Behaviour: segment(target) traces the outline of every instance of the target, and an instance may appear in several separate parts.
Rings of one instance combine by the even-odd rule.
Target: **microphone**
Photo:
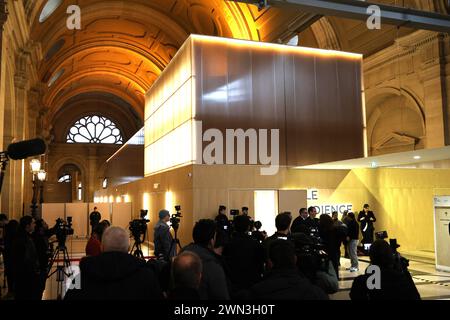
[[[44,154],[46,151],[46,145],[43,139],[35,139],[31,140],[22,141],[17,143],[10,144],[7,149],[7,153],[8,157],[14,160],[22,160],[30,157]]]

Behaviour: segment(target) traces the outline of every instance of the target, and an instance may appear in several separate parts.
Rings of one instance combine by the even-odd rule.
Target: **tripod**
[[[66,277],[71,277],[73,274],[71,267],[71,264],[67,248],[64,241],[58,241],[58,245],[52,256],[52,257],[49,263],[48,270],[47,279],[49,279],[52,275],[56,273],[57,289],[57,299],[62,300],[63,287],[63,283]],[[51,271],[55,262],[56,262],[56,268],[52,273]],[[62,263],[60,263],[61,259],[59,259],[62,254]],[[65,271],[70,269],[69,273]]]
[[[130,251],[130,254],[140,259],[145,259],[141,248],[141,244],[145,241],[143,240],[141,241],[140,235],[139,237],[134,237],[135,242],[134,243]],[[145,235],[144,236],[145,238]]]
[[[182,250],[182,247],[180,243],[180,241],[177,236],[178,228],[179,227],[173,227],[174,233],[174,239],[172,241],[168,254],[170,255],[174,246],[175,245],[176,245],[175,250],[175,255],[177,255],[177,247]],[[166,258],[170,259],[170,257],[169,257]]]

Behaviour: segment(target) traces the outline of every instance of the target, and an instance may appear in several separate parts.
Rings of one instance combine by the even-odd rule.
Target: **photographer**
[[[267,237],[267,233],[264,231],[260,231],[261,227],[262,229],[262,224],[260,221],[256,221],[253,225],[254,230],[252,230],[252,238],[259,242],[259,243],[263,243],[263,242]]]
[[[318,242],[318,240],[304,233],[293,233],[292,237],[296,250],[297,262],[297,266],[300,272],[308,278],[311,282],[319,287],[328,294],[332,294],[337,292],[339,288],[338,278],[334,269],[333,265],[325,251],[323,251],[323,245]]]
[[[41,298],[45,289],[47,277],[48,270],[47,270],[51,254],[49,251],[49,242],[48,240],[51,235],[52,231],[50,231],[46,222],[42,219],[36,220],[34,233],[32,235],[33,239],[36,249],[39,261],[40,269],[40,282],[39,295]]]
[[[31,236],[32,232],[34,231],[35,225],[34,219],[30,216],[25,216],[20,219],[19,226],[19,230],[16,238],[13,243],[12,257],[15,276],[15,300],[40,300],[40,269],[38,256],[35,245]]]
[[[296,266],[297,258],[295,252],[295,248],[292,242],[287,240],[278,239],[270,242],[269,253],[269,262],[271,266],[271,270],[264,278],[261,282],[255,285],[250,289],[248,297],[251,299],[266,300],[328,300],[328,296],[318,287],[310,283],[310,281],[299,273]]]
[[[367,285],[367,280],[370,274],[365,274],[357,277],[354,281],[351,289],[350,296],[352,300],[364,301],[371,300],[420,300],[420,295],[408,271],[406,270],[400,271],[395,268],[395,264],[394,253],[388,243],[384,240],[378,239],[371,246],[369,252],[371,264],[379,267],[381,272],[380,278],[381,282],[380,289],[369,289]]]
[[[215,218],[215,220],[219,228],[223,230],[228,234],[231,234],[232,232],[232,226],[230,221],[229,220],[227,215],[226,214],[226,207],[222,205],[219,206],[218,214]]]
[[[234,293],[243,289],[247,289],[259,281],[262,275],[264,266],[264,251],[262,245],[250,237],[249,233],[250,227],[250,221],[247,216],[241,215],[234,218],[234,232],[231,240],[229,244],[225,246],[223,254],[230,269],[230,275]]]
[[[159,213],[159,220],[154,228],[154,255],[159,258],[163,257],[167,260],[169,260],[176,255],[176,244],[174,244],[174,240],[170,232],[170,227],[167,225],[170,220],[170,215],[169,211],[163,209]]]
[[[264,250],[265,254],[266,268],[267,269],[269,257],[269,249],[272,242],[279,239],[288,240],[290,237],[290,227],[292,219],[291,215],[287,213],[279,213],[275,219],[275,223],[277,231],[271,236],[266,239],[263,243]]]

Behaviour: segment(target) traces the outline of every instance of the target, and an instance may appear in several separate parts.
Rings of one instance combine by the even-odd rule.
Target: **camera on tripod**
[[[142,235],[145,239],[145,234],[147,230],[147,224],[151,221],[145,218],[148,214],[148,210],[141,209],[140,212],[140,219],[135,219],[129,222],[129,230],[130,230],[133,237],[134,237],[135,241],[140,241]],[[142,241],[143,242],[144,238]]]
[[[55,225],[53,229],[53,231],[56,236],[58,243],[59,246],[61,247],[65,246],[65,242],[68,235],[73,235],[74,231],[72,227],[72,217],[67,217],[67,222],[62,219],[63,218],[58,218]]]
[[[170,221],[171,225],[174,230],[178,230],[180,223],[180,218],[182,218],[181,211],[181,207],[180,205],[176,205],[175,208],[176,213],[171,215]]]

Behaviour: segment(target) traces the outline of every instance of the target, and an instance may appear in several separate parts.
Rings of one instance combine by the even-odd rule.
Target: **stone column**
[[[423,80],[426,129],[426,134],[427,138],[425,142],[427,148],[436,148],[446,146],[446,132],[448,131],[447,118],[446,120],[447,113],[442,94],[444,82],[442,80],[442,75],[440,51],[441,41],[439,34],[436,34],[425,40],[427,43],[423,46],[421,54],[422,61],[421,70],[421,80]]]
[[[96,184],[97,180],[97,161],[98,163],[97,148],[95,147],[89,147],[88,160],[88,178],[87,176],[85,180],[87,184],[87,185],[84,186],[85,190],[84,195],[85,197],[84,202],[92,202]]]
[[[0,113],[0,120],[2,124],[0,124],[0,147],[3,151],[4,143],[5,143],[3,138],[4,134],[3,123],[4,121],[4,104],[3,106],[4,92],[2,95],[1,91],[4,91],[5,88],[5,79],[6,75],[5,65],[6,64],[3,60],[3,29],[5,22],[6,24],[7,17],[6,0],[0,0],[0,107],[2,109]],[[5,177],[3,184],[4,185],[3,190],[7,190],[2,192],[2,197],[0,197],[0,207],[2,210],[2,212],[6,212],[5,210],[9,208],[8,203],[1,203],[2,198],[7,202],[9,194],[7,177]]]
[[[0,0],[0,62],[2,61],[3,43],[3,27],[6,22],[7,18],[6,0]],[[2,70],[1,69],[1,62],[0,64],[0,74],[4,71]]]
[[[29,53],[25,51],[22,51],[18,53],[16,60],[16,73],[14,78],[15,88],[15,110],[13,110],[13,132],[15,141],[26,140],[25,131],[26,113],[28,101],[27,100],[27,94],[28,74],[27,74],[29,59]],[[30,167],[25,167],[25,161],[16,160],[11,162],[10,171],[11,169],[11,182],[12,192],[10,193],[12,200],[12,211],[14,216],[18,217],[22,215],[23,209],[25,214],[29,213],[29,203],[24,203],[24,188],[32,188],[28,185],[25,185],[24,178],[26,174],[31,174],[29,168]]]

